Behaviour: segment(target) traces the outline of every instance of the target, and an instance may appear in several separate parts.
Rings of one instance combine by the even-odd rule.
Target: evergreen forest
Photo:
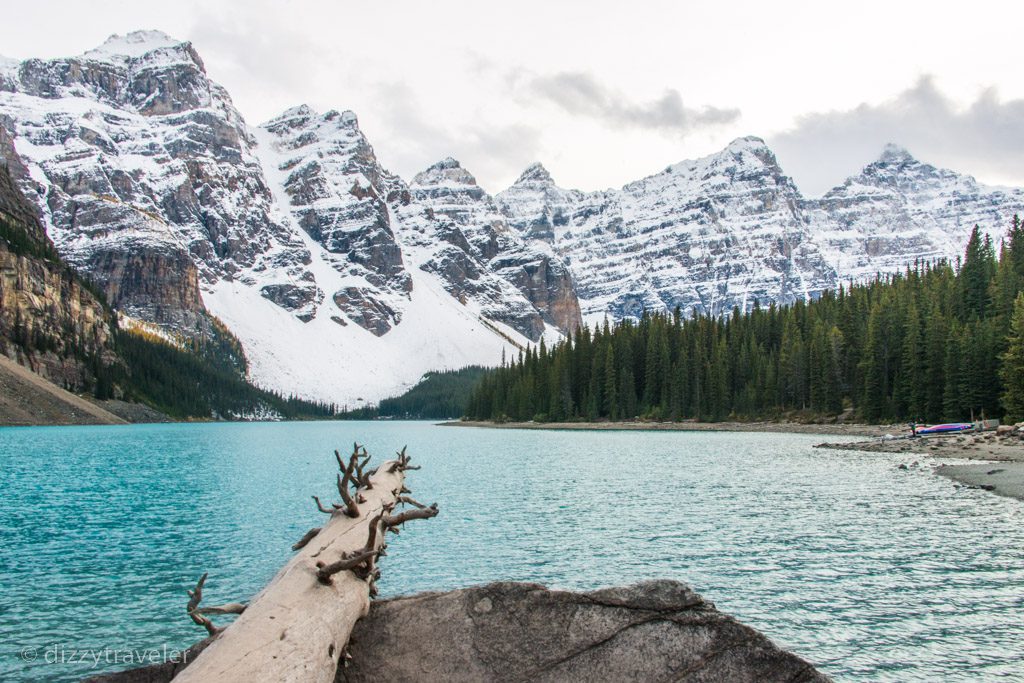
[[[467,402],[466,419],[514,421],[684,420],[819,419],[843,414],[872,424],[895,421],[935,422],[987,418],[1024,420],[1024,226],[1016,216],[998,247],[975,226],[963,257],[955,263],[918,263],[903,272],[825,292],[815,300],[784,306],[754,304],[748,313],[735,309],[725,316],[646,313],[637,319],[583,329],[549,349],[542,343],[484,376]]]

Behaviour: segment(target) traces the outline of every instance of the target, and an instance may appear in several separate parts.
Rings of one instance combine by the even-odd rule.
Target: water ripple
[[[206,570],[209,603],[244,599],[259,590],[289,555],[288,546],[320,520],[308,496],[332,493],[332,449],[357,440],[382,457],[406,443],[422,469],[409,477],[417,499],[441,503],[442,516],[410,527],[392,542],[380,588],[389,595],[506,579],[580,590],[662,576],[686,581],[718,605],[816,664],[840,681],[958,681],[1024,677],[1020,648],[1024,627],[1024,504],[965,489],[923,471],[897,472],[898,456],[818,451],[809,447],[821,437],[780,434],[549,432],[440,428],[421,423],[310,423],[0,429],[0,582],[1,680],[71,680],[119,665],[48,664],[41,661],[45,648],[178,648],[203,635],[184,615],[185,591]],[[41,659],[27,663],[19,655],[23,647],[37,647]]]

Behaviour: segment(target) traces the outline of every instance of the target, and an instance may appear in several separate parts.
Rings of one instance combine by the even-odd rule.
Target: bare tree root
[[[204,573],[197,582],[195,588],[187,591],[190,599],[187,604],[187,613],[193,622],[204,627],[211,637],[217,634],[223,629],[216,627],[206,615],[232,614],[242,614],[246,608],[246,604],[238,603],[227,603],[223,605],[206,607],[198,607],[202,600],[202,589],[209,574]]]
[[[322,527],[315,527],[307,531],[299,541],[292,545],[292,550],[295,551],[299,550],[306,546],[320,531]]]

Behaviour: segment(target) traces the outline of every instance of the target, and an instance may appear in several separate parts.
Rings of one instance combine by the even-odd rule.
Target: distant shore
[[[509,429],[608,431],[704,431],[794,433],[851,436],[878,437],[907,431],[906,425],[874,425],[847,423],[803,423],[787,421],[729,422],[701,422],[691,421],[669,422],[627,421],[584,422],[509,422],[472,421],[451,421],[440,423],[444,426]]]

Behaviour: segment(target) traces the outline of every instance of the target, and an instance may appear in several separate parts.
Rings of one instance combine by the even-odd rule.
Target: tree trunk
[[[347,466],[337,457],[345,477],[337,483],[344,503],[332,507],[329,520],[318,532],[311,530],[296,546],[300,550],[252,601],[234,623],[222,630],[203,622],[202,610],[197,608],[201,583],[189,607],[189,616],[215,634],[214,641],[173,681],[182,683],[274,681],[332,682],[355,622],[368,613],[376,570],[375,560],[384,543],[385,530],[397,520],[388,515],[402,493],[407,459],[402,452],[397,460],[384,462],[375,473],[363,475],[358,448]],[[348,488],[350,481],[361,487],[350,495]],[[436,514],[436,507],[427,509]]]

